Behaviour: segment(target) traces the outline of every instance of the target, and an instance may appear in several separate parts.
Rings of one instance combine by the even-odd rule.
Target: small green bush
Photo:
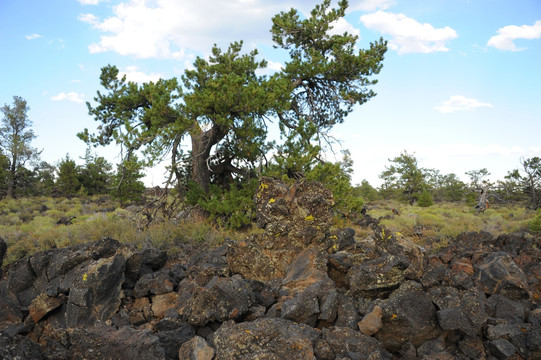
[[[418,198],[418,206],[423,207],[429,207],[433,205],[433,201],[432,196],[425,188],[420,194]]]
[[[252,179],[246,186],[238,187],[231,185],[230,191],[225,191],[221,188],[212,184],[207,195],[197,185],[191,184],[187,195],[188,203],[193,205],[197,204],[209,214],[211,219],[221,226],[231,229],[240,229],[248,227],[255,218],[255,209],[253,201],[253,197],[257,188],[257,179]]]
[[[541,209],[538,209],[535,217],[531,220],[530,221],[528,227],[529,231],[533,233],[541,233]]]

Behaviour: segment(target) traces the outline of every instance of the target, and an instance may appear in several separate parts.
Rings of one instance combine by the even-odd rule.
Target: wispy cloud
[[[435,107],[437,110],[443,113],[450,113],[456,111],[460,111],[471,110],[482,107],[493,107],[493,105],[489,103],[484,103],[472,98],[467,98],[463,96],[459,95],[454,95],[440,105]]]
[[[532,26],[524,25],[520,26],[510,25],[499,29],[498,34],[490,38],[487,44],[487,46],[493,47],[500,50],[509,51],[518,51],[525,50],[525,48],[518,48],[514,42],[514,40],[521,39],[536,39],[541,38],[541,20],[537,20]]]
[[[61,92],[55,96],[51,96],[51,100],[56,101],[61,101],[65,100],[77,103],[83,103],[84,101],[84,94],[79,94],[75,92],[63,93],[65,92]]]
[[[446,42],[455,38],[458,36],[455,30],[447,26],[443,28],[436,28],[430,24],[426,23],[420,23],[414,19],[408,17],[403,14],[398,14],[381,11],[361,16],[360,20],[366,27],[390,36],[389,47],[401,54],[408,53],[426,53],[448,51],[449,49],[445,46]]]
[[[77,19],[80,21],[94,25],[98,23],[98,19],[94,14],[88,13],[84,13],[86,14],[80,14]]]
[[[42,35],[34,33],[34,34],[27,35],[24,37],[28,40],[32,40],[43,37]]]

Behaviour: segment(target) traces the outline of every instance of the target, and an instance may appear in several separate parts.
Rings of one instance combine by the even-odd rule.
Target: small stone
[[[515,354],[516,350],[514,346],[508,341],[504,339],[498,339],[492,340],[489,344],[489,348],[492,355],[501,360],[505,360],[510,358],[511,356]]]
[[[186,342],[180,347],[179,352],[179,360],[212,360],[215,354],[215,349],[209,346],[205,339],[199,336],[195,336],[190,340]]]
[[[372,311],[364,316],[362,320],[358,324],[359,330],[365,335],[371,336],[372,335],[379,331],[382,325],[382,311],[381,307],[376,305]]]

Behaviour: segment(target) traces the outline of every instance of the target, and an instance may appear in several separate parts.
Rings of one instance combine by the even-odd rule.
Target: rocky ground
[[[153,249],[137,250],[111,239],[70,248],[41,252],[2,268],[0,283],[0,359],[225,359],[541,359],[541,251],[536,245],[540,242],[524,232],[495,237],[488,233],[464,233],[451,246],[434,255],[381,227],[368,214],[359,220],[359,225],[371,228],[372,234],[363,239],[356,238],[353,228],[330,232],[332,195],[318,184],[303,182],[288,187],[276,180],[264,178],[255,197],[258,225],[265,231],[239,242],[229,242],[216,249],[187,253],[183,259],[168,259],[165,253]],[[0,262],[5,253],[5,243],[0,240]]]

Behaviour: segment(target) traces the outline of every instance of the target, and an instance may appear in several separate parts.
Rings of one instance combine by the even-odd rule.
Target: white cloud
[[[83,103],[84,101],[84,94],[80,94],[73,92],[66,93],[62,92],[61,92],[57,95],[50,98],[54,101],[61,101],[65,100],[77,103]]]
[[[434,28],[431,24],[425,23],[422,24],[411,18],[409,18],[403,14],[397,14],[381,11],[375,13],[364,15],[359,18],[367,28],[373,29],[390,36],[389,47],[401,54],[408,53],[426,53],[446,51],[450,50],[445,45],[446,42],[457,37],[457,33],[451,28],[447,26],[443,28]]]
[[[197,1],[159,0],[125,0],[112,7],[112,16],[100,19],[92,14],[82,14],[78,19],[90,24],[101,33],[100,40],[89,45],[90,53],[112,52],[143,58],[166,58],[183,59],[194,51],[205,54],[209,52],[214,43],[223,48],[227,47],[232,41],[244,40],[246,44],[260,43],[265,42],[270,44],[271,38],[269,31],[272,25],[271,18],[280,11],[287,11],[293,6],[303,13],[314,6],[313,1],[303,0],[290,1],[282,0],[269,1],[259,0],[213,0]]]
[[[482,107],[493,107],[493,105],[489,103],[483,103],[475,99],[471,98],[467,98],[463,96],[458,95],[454,95],[447,100],[442,103],[443,104],[434,108],[443,113],[450,113],[456,111],[467,110],[471,110]]]
[[[360,10],[368,12],[373,11],[380,9],[384,10],[389,8],[395,5],[397,3],[393,0],[361,0],[361,1],[350,3],[350,7],[349,10]]]
[[[89,48],[91,53],[111,51],[124,55],[131,55],[141,58],[182,58],[187,49],[208,52],[215,42],[220,43],[234,41],[264,35],[269,38],[270,18],[267,14],[266,8],[256,3],[238,0],[224,1],[217,0],[201,2],[166,0],[158,0],[153,2],[142,0],[131,0],[119,4],[113,7],[113,15],[103,20],[93,24],[95,28],[104,33],[99,42],[91,44]],[[79,20],[89,22],[97,19],[87,14]]]
[[[80,14],[77,19],[80,21],[94,25],[98,23],[98,18],[94,15],[90,13],[86,13],[84,14]]]
[[[27,40],[31,40],[43,37],[42,35],[34,33],[34,34],[27,35],[25,36]]]
[[[154,73],[146,74],[138,70],[137,66],[128,66],[124,72],[119,72],[119,79],[125,75],[127,80],[138,83],[157,82],[161,78],[163,78],[163,75]]]
[[[541,38],[541,20],[537,20],[532,26],[525,25],[519,26],[512,25],[503,27],[498,30],[498,34],[490,38],[487,45],[500,50],[511,51],[517,51],[526,50],[523,48],[518,48],[513,41],[519,39],[536,39]]]
[[[352,25],[343,18],[339,18],[339,19],[331,24],[334,27],[327,33],[330,35],[341,35],[345,33],[346,32],[350,34],[355,35],[359,38],[360,38],[360,30]]]
[[[268,68],[273,71],[279,71],[283,69],[284,67],[284,65],[278,62],[268,61],[267,68]]]

